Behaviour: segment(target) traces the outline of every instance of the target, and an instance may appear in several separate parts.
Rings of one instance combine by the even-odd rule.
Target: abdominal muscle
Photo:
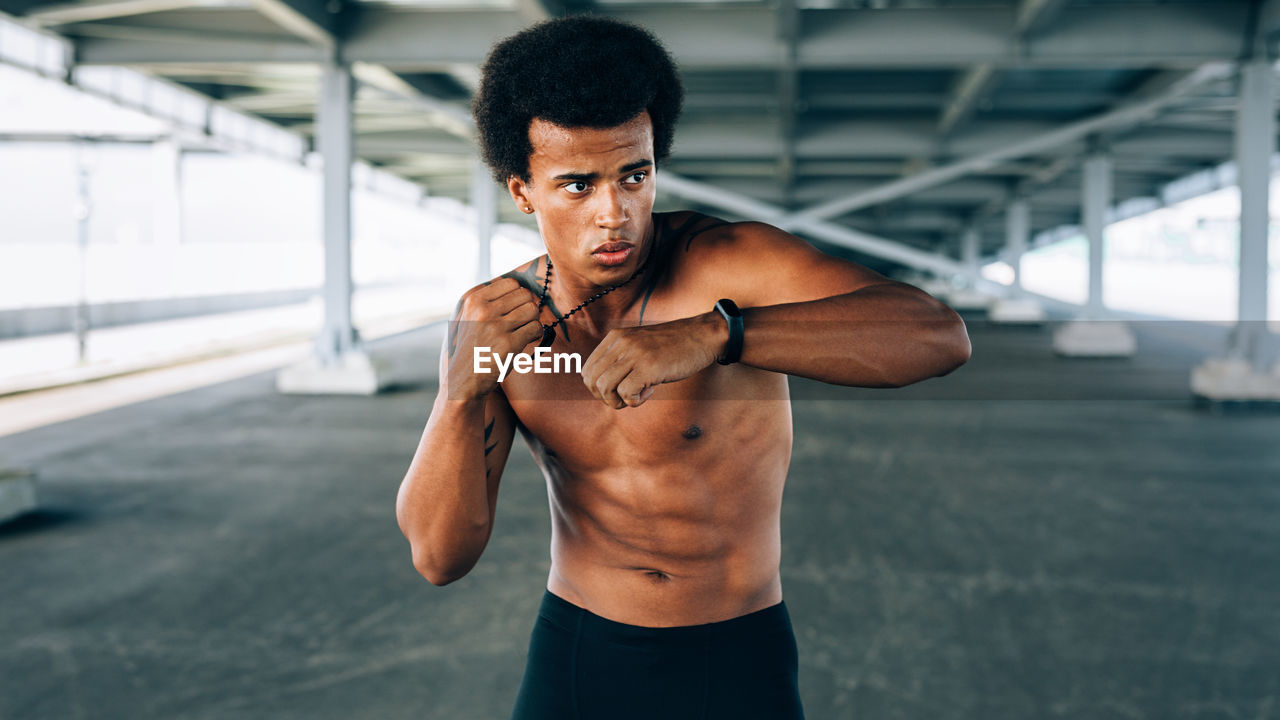
[[[640,406],[616,411],[589,397],[578,379],[523,375],[504,391],[523,426],[523,434],[546,478],[552,518],[551,566],[546,589],[565,600],[616,622],[649,627],[675,627],[720,622],[781,603],[780,558],[780,507],[791,453],[792,427],[785,376],[743,366],[716,366],[681,382],[661,385],[649,401]]]
[[[775,605],[783,599],[780,575],[780,506],[790,452],[789,409],[774,407],[784,413],[756,425],[756,442],[709,447],[666,465],[645,464],[646,471],[605,467],[595,472],[570,474],[557,458],[545,463],[553,522],[548,590],[570,602],[616,622],[651,627],[698,625],[730,619]]]

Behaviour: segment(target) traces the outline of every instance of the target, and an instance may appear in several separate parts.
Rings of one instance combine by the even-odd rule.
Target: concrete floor
[[[974,359],[952,375],[900,390],[840,389],[794,380],[796,443],[783,509],[783,583],[799,644],[801,689],[809,718],[1278,718],[1280,710],[1280,413],[1253,410],[1220,412],[1192,406],[1188,370],[1221,343],[1222,331],[1167,323],[1136,326],[1142,355],[1130,360],[1064,360],[1050,353],[1050,328],[998,328],[971,321]],[[280,396],[270,372],[0,438],[0,458],[39,469],[42,509],[0,528],[0,718],[377,718],[505,719],[513,702],[547,569],[550,526],[545,487],[526,451],[512,452],[489,550],[469,576],[443,589],[417,576],[394,517],[394,498],[432,403],[433,332],[417,330],[373,343],[376,352],[397,362],[403,383],[376,398]]]

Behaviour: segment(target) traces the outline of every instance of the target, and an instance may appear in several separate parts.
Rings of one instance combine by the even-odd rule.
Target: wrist
[[[740,360],[743,348],[744,334],[744,321],[741,311],[731,299],[721,299],[715,304],[713,311],[721,317],[726,329],[727,339],[716,359],[719,364],[728,365],[736,363]]]
[[[716,361],[723,356],[729,340],[729,330],[724,318],[717,310],[713,309],[698,316],[703,328],[702,336],[706,341],[712,360]]]

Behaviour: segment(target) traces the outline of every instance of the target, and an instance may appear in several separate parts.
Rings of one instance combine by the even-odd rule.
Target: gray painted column
[[[321,92],[318,107],[318,148],[323,160],[323,235],[325,248],[324,323],[316,343],[316,351],[323,367],[334,365],[342,355],[359,348],[359,338],[352,325],[351,314],[352,279],[351,274],[351,169],[353,157],[353,114],[354,80],[350,64],[345,62],[329,62],[322,66]]]
[[[88,279],[89,246],[91,237],[93,207],[92,188],[92,162],[86,158],[90,156],[97,158],[97,145],[93,141],[83,140],[76,144],[77,180],[77,203],[74,211],[77,222],[78,273],[77,300],[72,319],[72,327],[76,338],[78,363],[83,364],[87,362],[87,345],[91,322],[89,306],[87,297]]]
[[[1276,149],[1275,95],[1271,65],[1264,57],[1246,62],[1241,68],[1239,101],[1236,130],[1236,156],[1241,203],[1238,299],[1238,323],[1232,335],[1228,356],[1248,362],[1258,373],[1266,372],[1263,343],[1267,332],[1268,268],[1269,199],[1271,172],[1270,161]]]
[[[1016,295],[1022,290],[1022,281],[1021,260],[1027,249],[1030,229],[1030,208],[1026,199],[1017,199],[1010,202],[1006,210],[1006,246],[1009,262],[1013,269],[1014,275],[1012,289]]]
[[[980,234],[976,228],[970,227],[965,230],[961,238],[961,260],[963,264],[976,279],[980,271],[979,264],[980,240]]]
[[[470,192],[471,204],[475,212],[478,245],[476,279],[477,283],[489,281],[492,277],[491,245],[494,228],[496,224],[496,185],[491,176],[489,169],[480,158],[476,158],[473,164]]]
[[[1106,213],[1112,201],[1112,178],[1113,168],[1111,156],[1096,151],[1083,161],[1082,224],[1088,241],[1089,283],[1085,314],[1089,317],[1100,317],[1103,312],[1103,266],[1104,236]]]

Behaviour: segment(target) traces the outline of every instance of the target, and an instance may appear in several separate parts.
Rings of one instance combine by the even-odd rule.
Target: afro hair
[[[645,29],[622,21],[596,16],[570,16],[543,21],[495,44],[483,67],[481,84],[471,108],[478,128],[482,156],[499,184],[513,176],[529,182],[529,158],[533,151],[527,132],[534,117],[567,128],[606,128],[619,126],[647,109],[653,127],[655,163],[662,163],[670,154],[676,122],[681,112],[683,89],[675,63],[657,39]]]

